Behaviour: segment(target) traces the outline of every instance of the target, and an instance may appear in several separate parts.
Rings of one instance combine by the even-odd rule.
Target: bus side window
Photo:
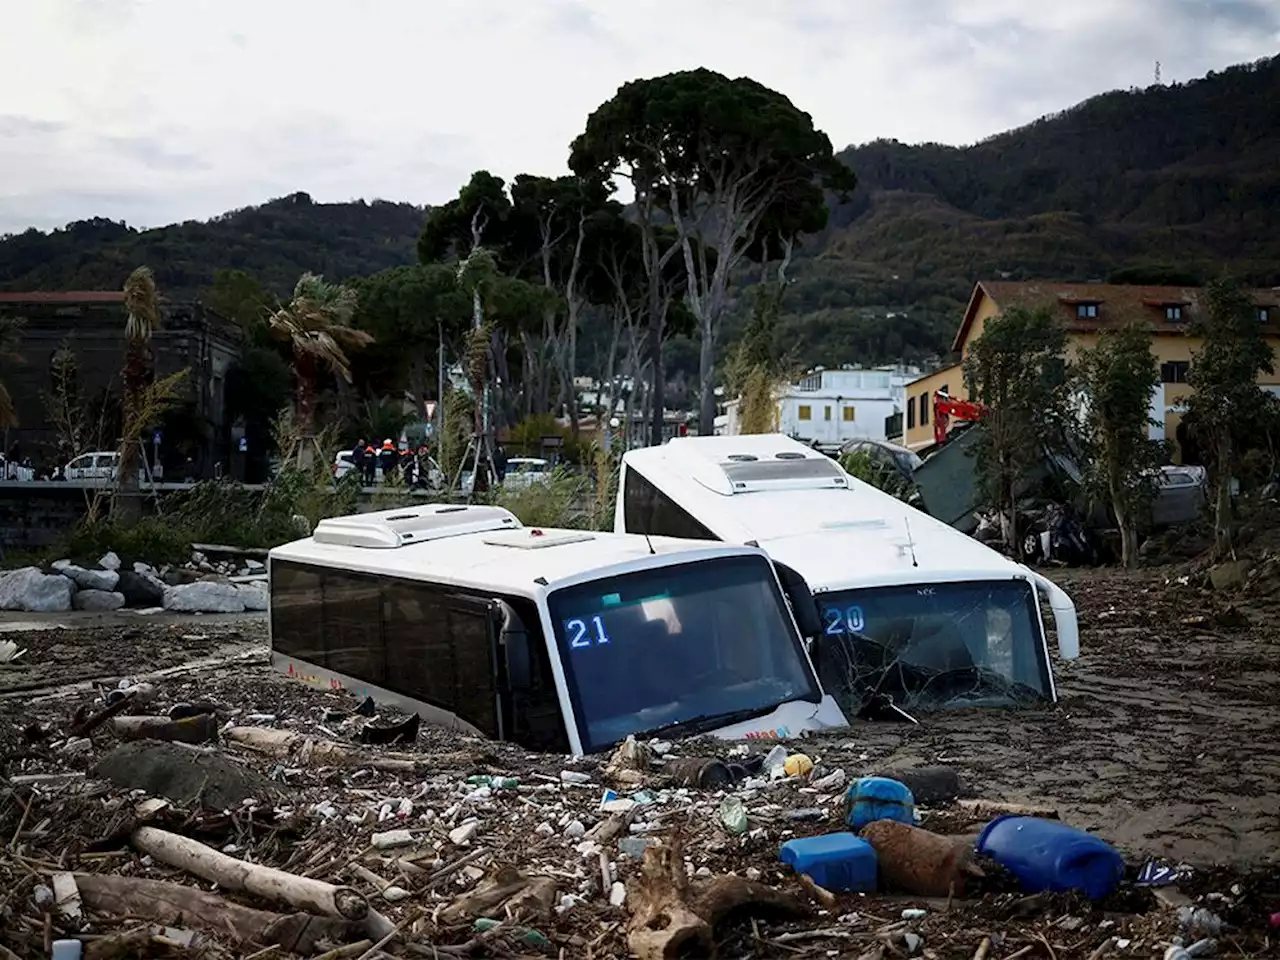
[[[452,712],[456,711],[454,649],[445,607],[439,591],[428,585],[386,580],[383,585],[383,608],[382,623],[388,688]]]
[[[326,570],[323,575],[323,628],[327,669],[382,686],[386,678],[384,643],[381,615],[381,590],[379,582],[374,578]]]
[[[634,469],[629,467],[626,471],[624,485],[624,519],[626,532],[707,540],[719,540],[714,534]]]
[[[322,588],[320,571],[281,561],[273,561],[270,574],[272,647],[282,654],[327,668],[321,613]]]
[[[484,609],[451,601],[448,605],[448,622],[452,645],[456,672],[454,702],[454,713],[492,738],[498,736],[496,692],[496,673],[489,630],[489,618]]]

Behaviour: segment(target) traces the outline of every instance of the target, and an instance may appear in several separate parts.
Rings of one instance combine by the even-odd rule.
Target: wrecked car
[[[783,435],[676,438],[663,446],[628,451],[624,456],[615,513],[615,531],[683,536],[762,546],[780,567],[794,570],[812,589],[822,621],[812,647],[824,683],[849,715],[868,715],[889,706],[897,712],[952,706],[1010,706],[1058,699],[1037,592],[1047,598],[1055,623],[1060,657],[1070,660],[1079,654],[1076,609],[1067,594],[1042,575],[1003,556],[941,522],[850,476],[835,461]]]
[[[612,533],[527,528],[501,507],[435,504],[322,520],[310,537],[273,549],[269,556],[271,648],[275,668],[301,680],[388,702],[437,724],[535,749],[580,755],[605,750],[629,737],[711,734],[731,739],[777,739],[848,722],[832,698],[824,695],[791,609],[812,610],[812,596],[794,577],[785,589],[766,553],[751,547]]]

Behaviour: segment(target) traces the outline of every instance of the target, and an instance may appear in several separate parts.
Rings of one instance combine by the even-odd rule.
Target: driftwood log
[[[511,866],[501,865],[496,867],[470,892],[456,900],[440,912],[439,918],[442,922],[451,923],[491,914],[501,906],[503,915],[514,921],[533,922],[548,915],[554,903],[556,890],[556,880],[548,877],[527,877]]]
[[[93,910],[118,916],[132,916],[168,925],[187,925],[215,935],[229,935],[244,944],[277,944],[289,952],[307,954],[316,953],[322,941],[343,942],[361,934],[359,925],[344,919],[314,916],[306,913],[283,915],[242,906],[211,893],[174,883],[122,876],[82,874],[75,876],[82,900]]]
[[[299,910],[361,923],[366,933],[383,937],[394,928],[387,919],[371,909],[366,898],[356,890],[230,857],[192,839],[152,827],[137,828],[132,837],[133,846],[156,860],[179,868],[218,884],[225,889],[249,892],[274,902],[287,904]]]
[[[113,717],[110,722],[111,730],[122,740],[148,739],[195,744],[216,740],[218,725],[217,717],[207,713],[177,720],[156,716]]]
[[[714,950],[714,929],[728,914],[747,909],[762,913],[803,918],[810,910],[796,897],[738,877],[721,877],[695,884],[688,878],[680,843],[650,847],[645,853],[639,877],[632,881],[626,898],[632,909],[627,941],[631,952],[641,960],[672,960],[683,951],[694,947],[698,956],[711,956]]]
[[[336,741],[308,737],[294,732],[261,727],[230,727],[225,732],[226,739],[270,756],[291,758],[301,764],[341,766],[359,766],[391,772],[416,773],[426,766],[422,758],[409,754],[400,755],[383,753],[372,755]]]

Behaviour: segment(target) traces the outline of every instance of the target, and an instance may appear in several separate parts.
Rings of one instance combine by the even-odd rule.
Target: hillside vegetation
[[[841,158],[856,171],[860,184],[849,202],[836,207],[825,232],[809,240],[793,270],[782,331],[799,364],[920,360],[945,352],[973,283],[978,277],[1097,280],[1124,269],[1208,279],[1228,271],[1260,286],[1280,283],[1280,89],[1280,57],[1223,71],[1192,83],[1108,93],[1016,130],[964,148],[879,141],[844,151]],[[284,294],[304,269],[343,279],[413,262],[425,208],[391,202],[319,204],[302,193],[214,218],[140,232],[110,221],[90,219],[49,234],[32,231],[0,240],[0,290],[116,288],[139,262],[152,266],[162,290],[172,296],[198,293],[220,268],[248,270],[276,293]]]

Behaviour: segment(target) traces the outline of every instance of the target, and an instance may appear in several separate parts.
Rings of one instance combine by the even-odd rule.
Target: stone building
[[[125,352],[123,292],[116,291],[86,291],[82,292],[0,292],[0,315],[20,316],[25,321],[17,347],[20,361],[0,361],[0,377],[13,399],[20,425],[6,435],[6,450],[17,444],[22,454],[49,467],[57,456],[58,436],[50,421],[47,397],[53,390],[53,356],[65,342],[77,359],[79,395],[87,400],[111,398],[118,403]],[[158,455],[168,477],[189,469],[199,476],[212,476],[218,463],[227,463],[232,452],[231,429],[227,421],[225,391],[229,371],[240,357],[244,340],[237,325],[195,301],[161,300],[163,326],[153,335],[154,374],[160,378],[188,368],[182,402],[167,414],[160,435],[146,438],[148,456]]]

